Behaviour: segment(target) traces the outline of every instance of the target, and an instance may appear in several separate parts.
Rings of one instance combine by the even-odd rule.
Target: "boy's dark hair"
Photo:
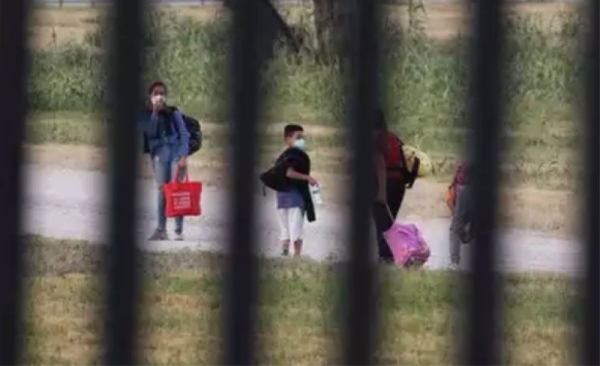
[[[387,129],[387,124],[385,120],[385,116],[383,111],[379,108],[375,110],[374,115],[374,123],[373,128],[374,126],[375,131],[386,131]]]
[[[151,84],[150,85],[148,89],[148,95],[152,94],[155,88],[160,87],[164,88],[166,94],[169,92],[165,83],[161,81],[156,81]]]
[[[302,126],[294,124],[289,124],[284,127],[284,138],[291,137],[294,133],[298,132],[302,132],[304,131]]]

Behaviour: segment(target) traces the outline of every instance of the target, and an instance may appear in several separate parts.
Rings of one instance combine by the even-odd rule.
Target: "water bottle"
[[[310,186],[310,190],[312,197],[313,202],[315,205],[319,205],[323,203],[322,200],[320,193],[320,186],[317,184],[315,184]]]

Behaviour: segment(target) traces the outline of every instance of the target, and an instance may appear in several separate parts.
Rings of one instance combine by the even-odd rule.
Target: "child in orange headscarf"
[[[460,243],[467,243],[471,241],[471,212],[472,208],[471,203],[471,190],[469,182],[469,167],[465,162],[461,162],[458,166],[452,183],[448,190],[446,201],[452,213],[452,219],[450,227],[450,251],[451,265],[458,266],[460,262]]]

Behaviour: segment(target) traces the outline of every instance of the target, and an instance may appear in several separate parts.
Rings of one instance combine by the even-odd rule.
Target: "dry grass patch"
[[[220,334],[223,304],[222,297],[222,273],[223,257],[209,253],[188,252],[181,253],[143,254],[149,265],[144,266],[144,293],[140,313],[140,344],[143,363],[160,364],[205,364],[218,362],[222,345]],[[103,293],[97,277],[99,267],[78,267],[65,259],[65,253],[81,258],[94,258],[101,263],[99,248],[82,242],[56,241],[31,237],[32,250],[38,254],[29,265],[37,271],[27,280],[29,292],[29,314],[27,318],[27,364],[68,364],[99,363]],[[261,362],[275,364],[325,364],[335,361],[341,334],[340,320],[344,310],[339,300],[342,279],[339,264],[316,264],[304,260],[260,260],[260,297],[258,307],[260,315],[257,340]],[[454,332],[450,314],[453,307],[462,308],[459,284],[450,272],[404,271],[385,267],[381,272],[383,295],[378,308],[384,316],[380,333],[381,344],[377,355],[385,364],[400,363],[417,365],[432,364],[448,364],[452,361]],[[557,365],[571,362],[567,338],[571,331],[572,312],[567,304],[574,299],[568,278],[557,276],[511,275],[506,278],[504,335],[505,359],[508,364],[537,365],[542,364]],[[38,264],[42,251],[45,257],[42,266]],[[53,261],[54,267],[48,267],[46,261]]]
[[[33,11],[31,19],[31,38],[32,46],[38,48],[48,47],[53,44],[54,40],[58,43],[81,41],[87,33],[96,27],[99,16],[105,12],[106,8],[102,6],[92,8],[65,8],[61,9],[38,7]],[[427,35],[435,39],[447,39],[453,37],[460,31],[465,32],[470,25],[468,15],[470,11],[461,4],[430,4],[425,7],[426,13],[417,12],[420,23]],[[528,4],[515,3],[507,6],[507,10],[510,14],[550,16],[574,9],[574,5],[550,3]],[[205,6],[160,6],[161,9],[167,10],[179,16],[187,16],[199,21],[209,20],[214,17],[216,13],[222,10],[222,6],[214,5]],[[283,5],[280,8],[284,16],[292,23],[297,22],[303,13],[307,13],[307,6]],[[385,13],[404,24],[408,24],[409,15],[407,6],[389,6]]]
[[[434,39],[446,40],[456,36],[459,32],[463,34],[468,33],[471,26],[471,10],[466,3],[442,4],[429,4],[425,5],[425,12],[416,11],[420,25],[428,36]],[[510,4],[505,4],[505,12],[510,16],[535,16],[541,19],[550,18],[564,12],[573,11],[576,7],[572,4],[548,3],[538,3],[534,4],[524,3],[512,3]],[[396,11],[389,13],[403,24],[408,24],[410,17],[406,7],[399,7]]]
[[[104,14],[106,9],[102,7],[96,8],[65,8],[61,9],[47,8],[35,8],[30,17],[30,43],[32,47],[37,49],[52,46],[56,43],[80,42],[84,39],[85,35],[99,25],[97,21]]]
[[[31,296],[30,300],[30,310],[27,321],[28,325],[28,336],[26,344],[29,350],[28,355],[28,362],[34,364],[78,364],[89,363],[98,357],[98,345],[100,341],[101,325],[98,310],[97,283],[86,276],[76,274],[69,276],[67,281],[64,277],[35,277],[28,282]],[[93,294],[90,299],[84,294]]]

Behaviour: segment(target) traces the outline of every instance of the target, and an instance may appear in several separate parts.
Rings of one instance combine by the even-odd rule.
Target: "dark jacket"
[[[302,174],[310,175],[310,159],[307,153],[297,148],[288,148],[277,159],[276,164],[285,167],[285,172],[289,167]],[[316,216],[314,206],[311,195],[308,182],[301,180],[287,178],[287,183],[290,189],[297,189],[300,193],[302,197],[308,221],[312,222],[316,220]]]

